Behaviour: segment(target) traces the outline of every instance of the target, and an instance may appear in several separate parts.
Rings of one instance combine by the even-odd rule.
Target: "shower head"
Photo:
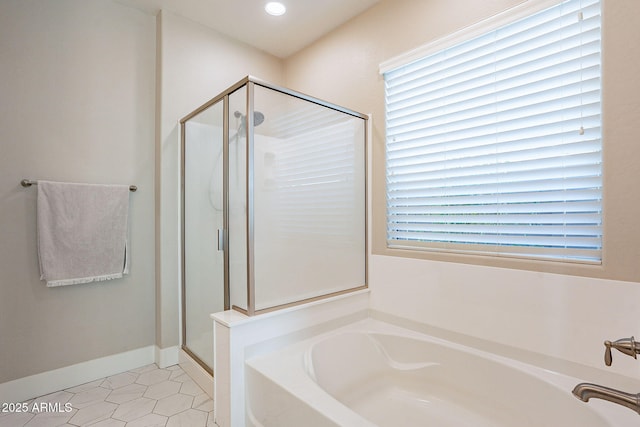
[[[246,116],[238,111],[234,111],[234,117],[240,119],[236,133],[233,137],[235,138],[242,137],[246,137]],[[256,127],[263,123],[265,117],[264,114],[258,111],[254,111],[253,115],[254,123],[254,127]],[[229,140],[231,141],[231,137]]]
[[[264,119],[264,114],[259,111],[254,111],[254,127],[256,127],[263,123]],[[241,122],[240,126],[244,126],[246,121],[246,116],[239,112],[240,111],[235,111],[234,113],[234,117],[239,118],[241,118]]]

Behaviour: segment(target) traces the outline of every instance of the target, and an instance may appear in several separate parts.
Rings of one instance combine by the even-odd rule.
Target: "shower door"
[[[182,348],[211,374],[213,363],[213,330],[210,314],[225,310],[225,260],[223,248],[224,210],[223,172],[224,158],[226,154],[224,148],[223,99],[202,111],[186,122],[183,131],[183,197],[183,238],[182,341]]]

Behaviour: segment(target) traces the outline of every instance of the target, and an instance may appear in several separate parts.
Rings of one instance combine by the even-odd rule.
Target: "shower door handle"
[[[219,229],[217,230],[218,244],[218,251],[224,251],[225,245],[225,236],[226,234],[224,229]]]

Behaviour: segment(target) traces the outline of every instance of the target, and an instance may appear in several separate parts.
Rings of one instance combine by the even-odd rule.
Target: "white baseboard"
[[[155,362],[159,368],[165,368],[169,366],[176,365],[179,363],[179,346],[175,346],[161,349],[155,345]]]
[[[53,370],[10,381],[0,384],[0,402],[12,402],[16,403],[82,384],[156,362],[156,346],[148,346],[139,349],[100,358]]]
[[[190,357],[187,353],[180,349],[179,354],[179,363],[181,368],[213,399],[214,390],[213,377],[201,366]]]

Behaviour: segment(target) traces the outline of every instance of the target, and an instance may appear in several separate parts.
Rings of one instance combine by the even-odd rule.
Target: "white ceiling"
[[[115,0],[119,3],[154,14],[163,9],[190,19],[207,26],[235,39],[246,43],[281,58],[285,58],[301,49],[378,2],[380,0],[280,0],[287,8],[287,14],[277,17],[266,14],[264,7],[268,0]]]

